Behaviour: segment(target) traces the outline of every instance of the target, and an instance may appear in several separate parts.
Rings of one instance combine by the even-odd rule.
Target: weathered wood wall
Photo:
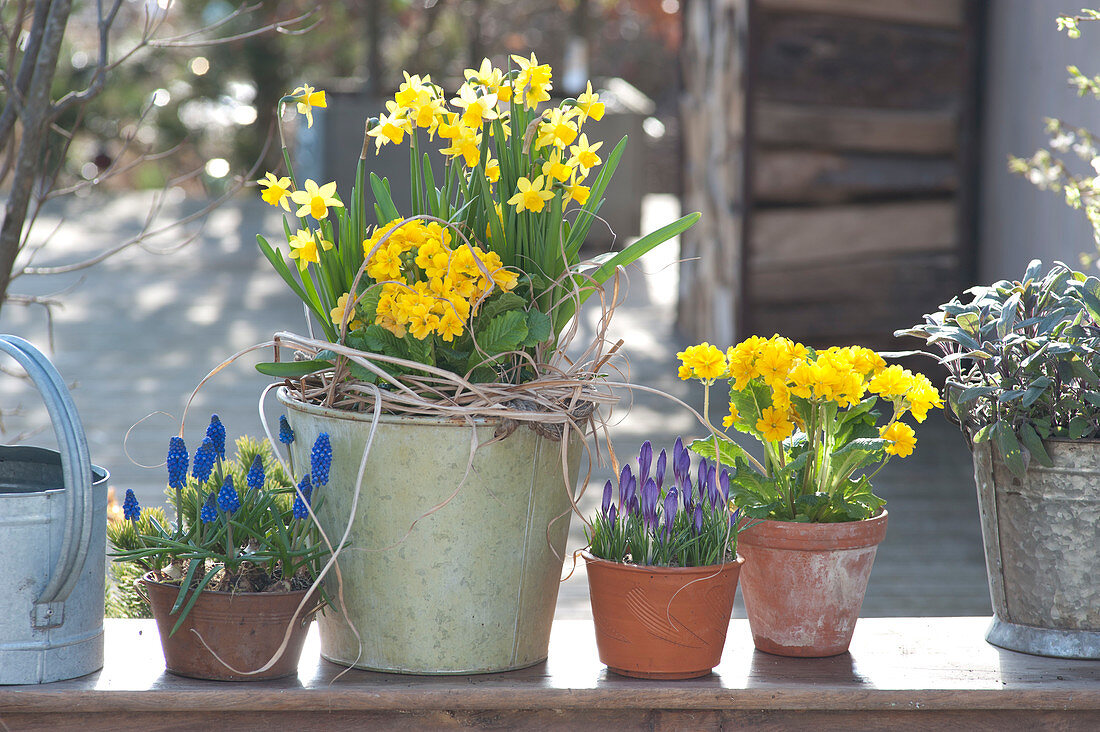
[[[891,331],[916,322],[971,281],[975,250],[972,188],[977,8],[973,0],[751,0],[747,6],[747,32],[740,41],[716,38],[721,26],[699,27],[685,14],[685,78],[690,86],[692,69],[709,67],[703,52],[727,47],[738,60],[727,65],[744,70],[737,91],[742,119],[724,121],[742,143],[726,164],[737,171],[742,184],[718,216],[730,218],[737,234],[699,227],[685,239],[685,253],[709,258],[683,270],[680,324],[691,336],[726,342],[731,329],[737,337],[778,332],[810,344],[859,343],[878,348],[897,349]],[[704,120],[685,120],[685,208],[695,209],[699,200],[711,202],[730,191],[712,189],[708,171],[699,176],[698,138],[711,139],[723,120],[706,115]],[[713,283],[728,280],[735,288],[732,307],[704,302]],[[693,0],[684,11],[698,14],[721,3]],[[730,264],[740,269],[732,275],[724,270]]]

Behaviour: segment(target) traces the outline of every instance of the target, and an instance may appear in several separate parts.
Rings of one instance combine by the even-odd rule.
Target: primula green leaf
[[[482,306],[480,311],[477,316],[480,321],[485,322],[490,321],[502,313],[510,311],[524,308],[527,303],[523,298],[512,292],[506,292],[494,297],[489,298]]]
[[[363,346],[352,345],[360,350],[401,358],[408,358],[409,354],[405,341],[399,338],[394,334],[380,325],[373,324],[366,327],[361,333],[360,337]]]
[[[527,337],[528,331],[525,313],[519,310],[510,310],[490,320],[476,334],[476,346],[467,363],[467,368],[471,369],[489,359],[493,360],[502,353],[516,350]]]
[[[285,378],[294,379],[323,370],[333,368],[333,364],[329,360],[317,359],[305,361],[263,362],[256,365],[256,370],[265,375],[277,378]]]
[[[747,463],[750,459],[749,453],[737,443],[724,435],[719,434],[714,437],[696,439],[688,446],[693,452],[709,460],[716,461],[723,465],[730,466],[738,465],[738,459]],[[715,444],[717,437],[717,451]]]
[[[869,453],[873,453],[884,449],[890,444],[889,440],[878,438],[862,438],[858,439],[854,439],[832,453],[832,457],[842,456],[856,451]]]
[[[527,314],[527,320],[528,334],[522,345],[525,347],[533,347],[550,339],[552,335],[552,322],[550,317],[537,309],[533,308]]]
[[[1042,465],[1048,467],[1053,467],[1053,462],[1046,450],[1038,434],[1032,425],[1025,423],[1019,429],[1019,436],[1024,446],[1030,453],[1032,458],[1038,461]]]

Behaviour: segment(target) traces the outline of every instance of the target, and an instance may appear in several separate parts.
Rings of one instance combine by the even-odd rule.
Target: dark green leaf
[[[992,441],[998,452],[1001,459],[1011,472],[1018,477],[1023,477],[1025,470],[1024,459],[1020,444],[1010,425],[1003,421],[999,421],[994,424],[992,432]]]
[[[1024,423],[1019,430],[1019,434],[1021,441],[1030,453],[1032,458],[1038,461],[1042,465],[1048,467],[1053,467],[1053,462],[1049,456],[1039,436],[1030,424]]]
[[[263,362],[256,365],[256,370],[263,374],[277,378],[287,378],[294,379],[323,370],[333,368],[333,364],[328,360],[315,359],[306,361],[268,362]]]

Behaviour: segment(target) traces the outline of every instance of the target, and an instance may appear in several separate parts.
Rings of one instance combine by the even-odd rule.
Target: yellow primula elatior
[[[498,255],[461,242],[454,245],[451,230],[434,221],[412,220],[398,226],[399,220],[376,228],[362,246],[367,260],[366,273],[380,290],[373,321],[400,338],[408,334],[422,340],[435,333],[448,342],[463,334],[471,316],[475,315],[482,300],[495,288],[508,292],[515,288],[519,276],[504,268]],[[338,324],[337,316],[344,317],[344,298],[333,312],[333,321]]]
[[[914,430],[899,420],[910,413],[917,422],[923,422],[930,409],[944,406],[939,392],[926,376],[895,365],[887,366],[883,358],[873,350],[857,346],[837,347],[814,351],[789,339],[777,335],[767,339],[757,336],[750,337],[724,352],[706,342],[688,348],[678,354],[681,361],[678,374],[681,379],[698,379],[708,386],[721,377],[729,380],[731,392],[730,415],[723,419],[723,427],[729,429],[741,420],[734,397],[738,394],[766,394],[767,402],[759,404],[759,419],[749,425],[765,440],[772,442],[785,440],[793,434],[795,427],[805,430],[803,415],[792,396],[813,405],[835,404],[836,409],[848,409],[860,404],[869,394],[878,396],[893,407],[887,423],[880,431],[881,438],[891,441],[886,453],[904,458],[912,453],[915,443]],[[762,391],[753,385],[767,387]]]

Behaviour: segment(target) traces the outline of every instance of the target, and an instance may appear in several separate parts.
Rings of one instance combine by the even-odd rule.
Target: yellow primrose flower
[[[290,257],[298,260],[299,269],[305,271],[309,262],[320,264],[317,238],[312,231],[305,230],[299,230],[289,238]],[[321,244],[322,249],[326,251],[332,248],[332,243],[322,239]]]
[[[339,298],[336,305],[330,312],[330,316],[334,325],[338,328],[342,325],[343,320],[348,305],[349,293],[344,293]],[[363,322],[356,318],[353,312],[347,325],[348,332],[353,331],[363,327]]]
[[[267,172],[265,178],[256,182],[264,189],[261,194],[262,200],[273,206],[281,206],[284,210],[289,211],[289,205],[286,199],[289,195],[292,184],[289,177],[285,177],[277,178],[273,173]]]
[[[582,111],[582,121],[586,120],[590,118],[597,121],[601,120],[605,110],[605,104],[599,101],[599,96],[593,92],[591,82],[589,80],[585,91],[577,97],[577,107]]]
[[[548,145],[553,145],[564,150],[577,138],[578,128],[576,124],[568,115],[566,111],[559,109],[553,109],[543,123],[539,125],[536,141],[536,147],[544,147]]]
[[[540,175],[532,181],[525,177],[521,177],[517,182],[518,192],[507,201],[507,205],[515,205],[517,213],[527,210],[538,212],[543,210],[546,201],[552,199],[554,194],[549,190],[544,190],[544,176]]]
[[[486,120],[491,120],[497,118],[498,114],[496,110],[497,98],[492,92],[484,96],[479,96],[474,88],[468,85],[464,85],[459,90],[459,96],[452,99],[451,103],[457,107],[464,109],[461,119],[462,124],[474,128],[480,128]]]
[[[297,97],[297,112],[306,116],[307,120],[307,127],[311,128],[313,121],[312,108],[327,108],[326,93],[322,90],[315,90],[312,86],[306,85],[302,85],[294,90],[291,95]]]
[[[681,364],[678,369],[678,375],[681,380],[687,380],[693,378],[693,372],[691,368],[685,364]]]
[[[570,165],[576,164],[585,176],[590,170],[603,162],[596,153],[602,145],[602,141],[590,145],[586,134],[582,133],[580,137],[577,145],[573,145],[569,148],[572,158],[570,161]]]
[[[464,322],[456,313],[449,309],[439,318],[435,329],[445,342],[452,342],[455,336],[462,335],[464,328]]]
[[[727,429],[735,424],[740,418],[739,412],[736,406],[733,402],[729,402],[729,414],[723,418],[722,424],[723,428]]]
[[[684,351],[677,354],[683,363],[691,369],[695,377],[707,382],[711,382],[723,376],[727,370],[727,361],[725,355],[721,350],[707,342],[689,347]]]
[[[299,217],[309,215],[318,220],[325,219],[328,215],[328,207],[343,207],[342,203],[334,197],[336,190],[336,182],[329,182],[320,187],[311,179],[306,179],[303,190],[295,191],[290,194],[291,200],[300,206],[295,215]]]
[[[916,373],[913,377],[911,387],[906,396],[910,411],[919,424],[926,419],[929,408],[943,408],[942,399],[937,389],[924,374]]]
[[[884,450],[889,454],[904,458],[913,453],[916,444],[915,433],[912,427],[902,422],[896,421],[880,430],[881,437],[892,442]]]
[[[869,384],[869,390],[886,398],[904,395],[909,390],[913,375],[910,371],[898,365],[890,365],[872,378]]]
[[[766,441],[781,442],[792,434],[795,426],[787,418],[786,411],[767,407],[762,410],[761,417],[754,426],[763,436]]]

